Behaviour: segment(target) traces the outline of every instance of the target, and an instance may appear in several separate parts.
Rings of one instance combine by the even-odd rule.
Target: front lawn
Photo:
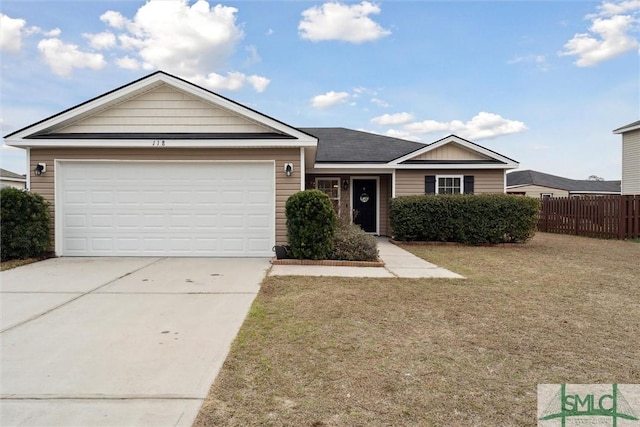
[[[409,246],[405,247],[428,260],[466,276],[467,280],[425,279],[365,279],[286,277],[267,278],[196,421],[195,426],[294,425],[319,426],[386,425],[536,425],[536,392],[538,383],[640,383],[640,245],[631,242],[609,241],[540,233],[528,244],[488,247],[438,246]]]

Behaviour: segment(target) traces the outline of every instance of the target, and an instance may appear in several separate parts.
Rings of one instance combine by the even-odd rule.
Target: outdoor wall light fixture
[[[342,185],[343,190],[347,191],[349,187],[349,183],[347,179],[343,180]]]
[[[293,163],[286,163],[284,166],[284,171],[287,177],[289,177],[292,175],[293,169]]]
[[[38,163],[34,170],[34,174],[37,176],[39,176],[46,172],[46,163]]]

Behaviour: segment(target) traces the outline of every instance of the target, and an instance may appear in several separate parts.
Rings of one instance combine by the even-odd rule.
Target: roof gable
[[[48,133],[68,134],[73,133],[99,134],[110,133],[216,133],[282,133],[271,127],[268,127],[253,120],[178,89],[170,85],[164,83],[134,97],[126,99],[110,108],[99,110],[87,117],[64,122],[49,129]]]
[[[436,165],[473,165],[476,167],[485,167],[510,169],[518,167],[518,162],[505,156],[474,143],[454,135],[450,135],[440,140],[426,146],[418,150],[396,159],[391,163],[399,167],[403,166]]]
[[[118,146],[143,146],[153,139],[174,140],[176,146],[258,146],[262,145],[313,146],[317,144],[316,138],[286,124],[177,77],[159,71],[85,102],[6,136],[8,145],[21,146],[53,145],[66,146],[111,146],[113,140],[118,140]],[[273,141],[281,138],[280,144]],[[202,140],[197,144],[194,140]]]

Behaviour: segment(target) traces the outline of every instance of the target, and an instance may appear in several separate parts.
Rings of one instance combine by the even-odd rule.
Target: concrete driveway
[[[78,426],[190,426],[222,364],[270,265],[267,259],[153,258],[56,258],[0,273],[0,425]]]

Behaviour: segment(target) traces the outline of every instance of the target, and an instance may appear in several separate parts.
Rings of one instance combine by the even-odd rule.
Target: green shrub
[[[50,244],[48,203],[38,194],[14,188],[6,187],[0,190],[0,215],[1,239],[0,243],[2,260],[15,259],[22,259],[41,255],[48,250]]]
[[[291,247],[291,253],[294,258],[301,259],[328,259],[333,248],[333,241],[336,225],[336,215],[330,199],[324,192],[317,190],[305,190],[292,195],[287,201],[285,207],[287,222],[288,242]]]
[[[486,195],[432,195],[399,197],[391,201],[390,220],[395,239],[405,241],[445,241],[478,244],[508,242],[523,242],[531,238],[535,233],[539,212],[539,202],[532,198],[500,194]]]
[[[377,239],[372,235],[367,233],[359,226],[341,218],[338,221],[336,231],[334,237],[334,248],[330,258],[336,260],[359,261],[374,261],[378,259]]]

